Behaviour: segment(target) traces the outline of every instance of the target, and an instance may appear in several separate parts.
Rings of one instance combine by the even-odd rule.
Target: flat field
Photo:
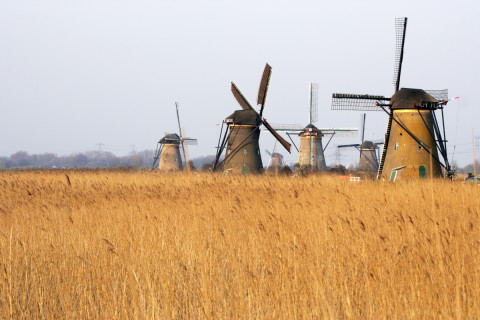
[[[0,172],[0,319],[229,319],[396,318],[400,319],[441,318],[480,318],[480,187],[456,181],[431,180],[391,183],[376,181],[347,182],[332,176],[286,177],[264,176],[227,176],[203,173],[163,174],[152,172],[70,171]]]

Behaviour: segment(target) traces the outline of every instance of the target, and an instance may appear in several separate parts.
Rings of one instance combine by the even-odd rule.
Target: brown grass
[[[237,177],[209,174],[164,174],[145,172],[46,171],[42,172],[0,172],[0,318],[5,319],[114,319],[148,318],[153,319],[210,319],[381,318],[478,318],[480,314],[480,247],[479,188],[470,184],[438,180],[430,180],[392,184],[373,181],[351,183],[328,176],[301,178],[263,176]]]

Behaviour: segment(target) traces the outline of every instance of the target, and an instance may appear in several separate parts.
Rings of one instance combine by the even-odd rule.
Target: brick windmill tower
[[[179,134],[175,133],[166,134],[163,138],[158,141],[156,150],[154,156],[154,160],[152,168],[157,168],[162,171],[172,171],[183,170],[188,165],[188,161],[185,150],[185,145],[197,145],[197,139],[191,138],[186,138],[182,136],[182,129],[180,124],[179,109],[179,103],[175,101],[177,118],[179,129]],[[182,153],[183,155],[183,161],[182,158]]]
[[[400,88],[400,81],[405,41],[407,18],[396,18],[396,40],[397,40],[393,83],[395,87],[395,92],[391,98],[378,95],[341,94],[335,93],[332,97],[332,110],[341,110],[383,111],[389,116],[382,154],[377,174],[377,178],[389,179],[394,181],[400,177],[404,179],[432,177],[441,177],[446,173],[449,177],[452,173],[448,160],[443,113],[443,108],[448,101],[448,90],[428,90],[409,88]],[[441,112],[441,119],[437,119],[436,110]]]
[[[263,166],[259,146],[260,126],[263,125],[267,130],[271,132],[278,141],[289,153],[291,145],[278,134],[263,117],[263,113],[272,69],[270,65],[266,64],[260,84],[257,101],[260,110],[257,112],[237,87],[233,81],[231,84],[231,90],[235,98],[242,108],[242,110],[238,110],[226,118],[224,122],[227,126],[222,138],[223,126],[220,133],[219,144],[217,148],[216,160],[214,166],[214,171],[220,171],[245,174],[250,173],[263,173]],[[224,149],[227,149],[223,160],[220,160]]]
[[[278,131],[285,131],[291,140],[290,134],[297,134],[300,138],[300,146],[298,150],[298,162],[299,166],[315,172],[328,170],[327,169],[324,152],[334,135],[339,134],[353,133],[358,131],[357,129],[343,128],[319,128],[314,125],[318,120],[318,97],[319,83],[309,83],[309,96],[308,123],[305,127],[294,125],[274,125],[274,129]],[[323,137],[327,135],[331,136],[325,146],[323,146]]]
[[[379,163],[377,152],[379,149],[379,145],[383,145],[383,141],[381,142],[376,142],[368,140],[364,140],[365,132],[365,125],[366,113],[361,114],[361,143],[357,144],[352,144],[338,145],[337,147],[338,149],[347,148],[356,148],[359,152],[360,155],[358,167],[359,171],[367,172],[371,175],[378,173]]]

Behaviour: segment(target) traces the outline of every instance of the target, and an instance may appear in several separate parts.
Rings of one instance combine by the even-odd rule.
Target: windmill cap
[[[177,133],[173,133],[171,134],[166,134],[160,141],[160,143],[165,144],[179,144],[180,142],[180,138]]]
[[[361,145],[361,149],[364,150],[376,150],[378,147],[371,141],[365,140]]]
[[[312,124],[308,124],[299,135],[300,136],[304,136],[308,134],[315,133],[315,135],[319,136],[323,136],[322,132],[314,125]]]
[[[410,109],[415,106],[416,107],[421,106],[425,103],[436,103],[440,102],[423,90],[421,89],[405,88],[401,88],[392,96],[390,100],[391,104],[391,109]]]
[[[240,125],[249,125],[256,126],[261,123],[261,119],[255,110],[237,110],[232,114],[225,119],[225,122],[229,124]]]

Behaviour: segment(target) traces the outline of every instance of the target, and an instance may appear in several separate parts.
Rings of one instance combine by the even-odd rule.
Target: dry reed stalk
[[[240,177],[198,173],[184,174],[168,174],[140,172],[60,171],[0,173],[0,266],[4,271],[0,281],[0,318],[326,318],[410,318],[441,317],[473,318],[479,315],[480,279],[479,249],[480,239],[479,198],[476,186],[441,180],[429,180],[394,184],[368,181],[353,184],[328,176],[313,176],[305,178],[275,177]]]

